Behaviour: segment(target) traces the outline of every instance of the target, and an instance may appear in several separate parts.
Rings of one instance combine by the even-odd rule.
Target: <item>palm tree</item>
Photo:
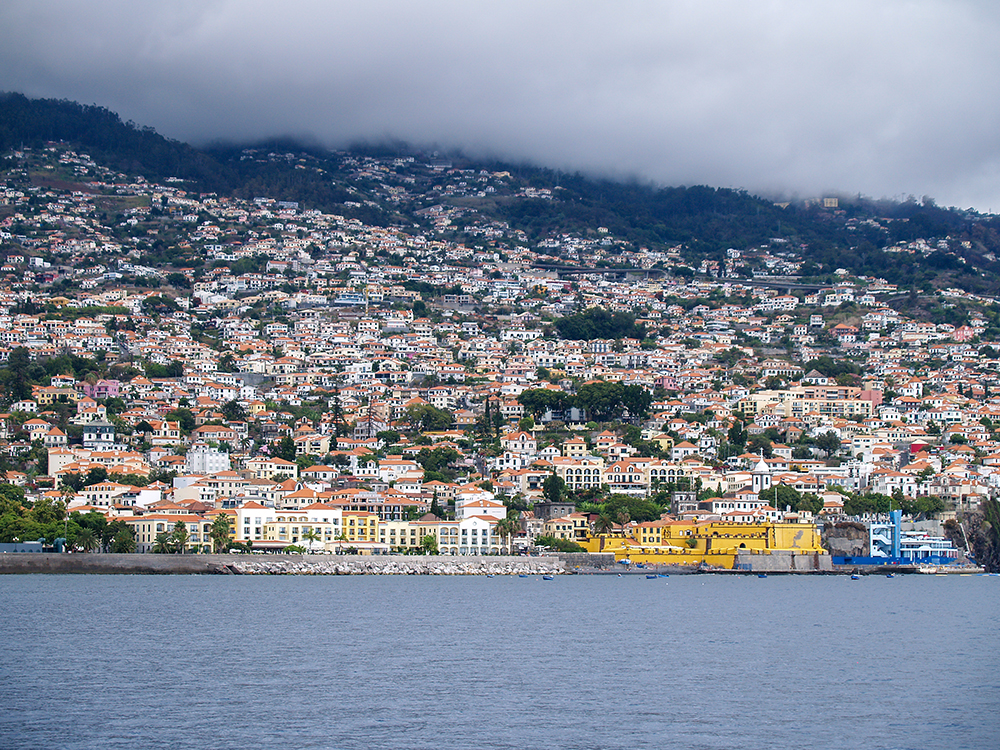
[[[171,540],[175,546],[175,551],[183,554],[190,536],[186,524],[182,521],[178,520],[175,525],[171,536]]]
[[[91,528],[83,527],[78,534],[74,544],[85,552],[92,552],[98,548],[100,542],[95,532]]]
[[[506,540],[507,554],[512,554],[512,539],[517,534],[520,529],[518,522],[513,518],[508,517],[499,520],[495,527],[495,533],[501,537],[501,547],[505,546],[503,540]]]
[[[321,541],[321,535],[317,530],[311,527],[306,527],[301,534],[302,539],[308,542],[307,547],[308,551],[312,553],[312,547],[313,543]]]
[[[624,538],[626,532],[625,527],[631,521],[630,515],[628,511],[623,509],[617,514],[617,519],[620,525],[621,529],[621,533]]]
[[[230,518],[228,514],[220,513],[213,522],[210,528],[210,534],[213,545],[213,551],[217,553],[226,552],[230,543]]]
[[[171,534],[165,531],[157,534],[154,541],[151,551],[156,554],[167,554],[173,552],[173,544]]]
[[[594,525],[595,534],[601,535],[602,534],[608,534],[612,532],[614,527],[614,524],[610,518],[606,513],[602,513],[597,518]]]
[[[136,542],[133,533],[128,529],[122,529],[117,532],[112,541],[111,551],[115,553],[134,553],[136,549]]]

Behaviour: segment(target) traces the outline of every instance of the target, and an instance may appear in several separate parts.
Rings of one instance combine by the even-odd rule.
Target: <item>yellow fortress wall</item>
[[[768,554],[792,552],[825,555],[819,532],[814,524],[792,523],[770,523],[756,524],[721,522],[661,521],[638,525],[632,537],[609,535],[595,536],[579,542],[588,552],[613,552],[618,560],[628,559],[632,562],[655,565],[707,565],[728,569],[733,569],[738,554]]]

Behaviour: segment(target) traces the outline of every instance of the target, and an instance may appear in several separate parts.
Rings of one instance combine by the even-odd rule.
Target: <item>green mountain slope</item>
[[[908,287],[957,287],[993,295],[1000,291],[1000,222],[993,217],[938,207],[931,202],[897,202],[841,197],[835,209],[816,202],[781,205],[746,192],[702,186],[663,187],[635,182],[619,182],[557,172],[536,166],[477,161],[461,155],[437,156],[412,152],[406,145],[362,146],[341,153],[281,140],[255,144],[221,145],[200,149],[162,137],[151,128],[124,121],[106,108],[56,100],[32,100],[20,94],[0,94],[0,152],[57,141],[71,142],[111,169],[155,180],[182,179],[186,189],[248,198],[267,196],[381,225],[397,225],[405,231],[424,231],[433,224],[429,212],[447,210],[462,218],[443,231],[453,240],[497,247],[508,241],[552,254],[554,262],[573,261],[563,250],[545,247],[561,236],[592,238],[599,233],[615,238],[617,248],[665,251],[674,248],[690,269],[703,268],[716,275],[724,268],[728,249],[753,252],[760,247],[800,258],[799,274],[808,279],[831,282],[838,267]],[[460,186],[489,180],[481,175],[505,175],[500,191],[488,193]],[[465,230],[491,223],[505,227],[505,240],[483,240],[480,232]],[[885,253],[885,249],[915,243],[903,253]]]

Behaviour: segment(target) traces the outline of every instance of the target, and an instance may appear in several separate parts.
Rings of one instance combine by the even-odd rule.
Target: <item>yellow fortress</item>
[[[736,566],[738,556],[745,560],[747,556],[783,554],[828,555],[821,544],[820,535],[815,524],[799,523],[757,523],[674,521],[663,520],[638,524],[631,536],[613,535],[600,535],[577,541],[589,552],[614,552],[616,559],[651,565],[706,565],[719,568],[732,569]]]

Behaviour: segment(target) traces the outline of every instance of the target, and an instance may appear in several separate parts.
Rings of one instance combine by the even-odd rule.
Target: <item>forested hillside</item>
[[[838,268],[910,288],[955,287],[988,294],[1000,292],[1000,222],[992,216],[938,207],[930,199],[897,202],[839,195],[835,208],[816,200],[780,203],[742,191],[701,186],[659,186],[637,182],[618,182],[531,165],[476,161],[460,154],[430,156],[401,144],[365,146],[341,152],[282,140],[253,144],[222,144],[200,149],[162,137],[151,128],[124,121],[104,107],[54,100],[31,100],[19,93],[0,94],[0,152],[58,141],[73,143],[110,168],[155,181],[176,178],[189,190],[250,198],[264,194],[379,225],[397,225],[405,231],[422,231],[429,224],[428,211],[444,207],[479,223],[496,222],[511,230],[516,242],[533,247],[562,236],[592,237],[598,229],[617,241],[616,247],[672,251],[690,270],[719,275],[729,248],[743,251],[768,246],[784,250],[802,260],[795,274],[806,280],[830,281]],[[461,174],[507,174],[503,190],[493,193],[456,190],[444,178],[457,171]],[[357,167],[359,162],[397,165],[381,173]],[[462,231],[453,224],[448,230],[460,240]],[[448,170],[428,163],[447,161]],[[902,247],[905,255],[885,251]]]

